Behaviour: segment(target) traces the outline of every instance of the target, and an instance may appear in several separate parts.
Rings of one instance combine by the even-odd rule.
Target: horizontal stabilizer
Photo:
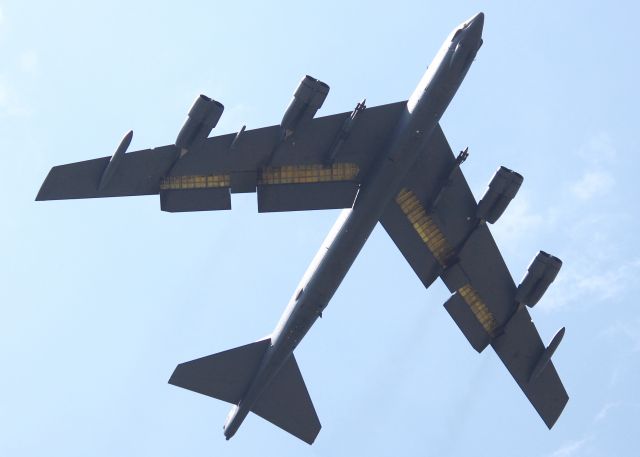
[[[321,425],[293,354],[289,358],[273,380],[262,393],[252,410],[256,414],[311,445],[321,429]]]
[[[241,400],[258,369],[261,361],[270,344],[270,337],[263,340],[208,356],[180,364],[175,369],[169,381],[170,384],[221,400],[231,403],[236,404]]]

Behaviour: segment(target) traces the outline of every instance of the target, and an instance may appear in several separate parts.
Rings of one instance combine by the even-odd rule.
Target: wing
[[[172,145],[124,154],[106,187],[100,185],[111,158],[107,157],[54,167],[50,172],[38,193],[37,200],[50,200],[160,194],[161,208],[167,211],[194,211],[227,209],[231,208],[230,193],[243,192],[257,192],[259,212],[342,208],[352,206],[359,184],[392,131],[405,105],[405,101],[366,109],[358,114],[357,122],[346,136],[343,126],[352,113],[348,112],[317,118],[300,127],[293,136],[283,140],[282,129],[279,125],[209,138],[196,148],[182,155],[177,147]]]
[[[479,352],[490,344],[549,428],[555,423],[568,400],[567,394],[552,363],[548,363],[541,373],[533,379],[532,374],[545,352],[545,348],[526,308],[515,301],[516,286],[486,224],[476,218],[477,204],[441,129],[437,127],[405,181],[404,186],[395,199],[385,210],[381,223],[425,286],[428,287],[439,275],[453,295],[445,304],[446,309],[474,348]]]

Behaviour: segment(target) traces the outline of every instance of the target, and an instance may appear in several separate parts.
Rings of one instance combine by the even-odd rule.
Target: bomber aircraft
[[[133,133],[128,132],[112,156],[52,167],[35,200],[50,200],[159,194],[161,210],[171,212],[222,210],[231,208],[230,193],[257,192],[258,212],[294,211],[344,208],[295,291],[272,335],[260,341],[177,365],[169,383],[234,404],[224,426],[224,436],[230,439],[251,411],[311,445],[322,428],[292,352],[324,310],[377,223],[381,223],[426,288],[439,276],[452,294],[444,306],[473,348],[481,353],[490,344],[548,427],[553,427],[569,398],[550,359],[564,335],[564,327],[545,347],[527,310],[538,302],[560,270],[561,260],[542,251],[535,257],[521,283],[516,286],[486,224],[497,221],[524,181],[521,175],[501,166],[494,175],[485,194],[477,204],[459,167],[468,154],[466,149],[455,157],[438,123],[482,46],[483,13],[479,13],[452,30],[408,100],[366,109],[364,100],[352,111],[314,119],[330,89],[325,83],[305,75],[279,125],[208,138],[223,112],[223,105],[201,94],[196,100],[174,144],[126,153]]]

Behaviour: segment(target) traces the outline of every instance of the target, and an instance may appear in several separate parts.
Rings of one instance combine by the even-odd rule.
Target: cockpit
[[[456,30],[456,31],[452,37],[451,42],[452,42],[460,35],[464,28],[464,27]]]

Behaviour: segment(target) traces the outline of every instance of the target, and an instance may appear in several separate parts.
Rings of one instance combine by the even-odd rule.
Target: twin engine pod
[[[518,287],[515,296],[516,301],[531,307],[535,306],[555,279],[562,265],[562,260],[543,251],[540,251],[531,263],[525,276]]]
[[[495,223],[503,213],[518,191],[523,181],[523,176],[505,167],[500,167],[495,174],[490,182],[489,187],[478,204],[476,214],[478,219],[491,223]],[[516,302],[532,307],[537,304],[557,275],[562,265],[562,261],[558,258],[540,250],[529,266],[527,272],[517,289],[515,296]]]
[[[201,94],[196,99],[189,112],[186,120],[175,141],[175,145],[181,149],[183,153],[191,149],[207,138],[213,129],[217,124],[224,110],[224,106],[220,103],[206,96]]]
[[[284,138],[290,137],[301,124],[312,119],[323,104],[329,92],[329,86],[325,83],[310,76],[306,75],[302,80],[294,93],[293,98],[287,108],[280,124],[283,130]]]
[[[497,171],[490,182],[489,187],[478,204],[476,215],[479,219],[483,219],[492,224],[498,220],[517,193],[523,181],[522,175],[507,168],[502,166]]]

